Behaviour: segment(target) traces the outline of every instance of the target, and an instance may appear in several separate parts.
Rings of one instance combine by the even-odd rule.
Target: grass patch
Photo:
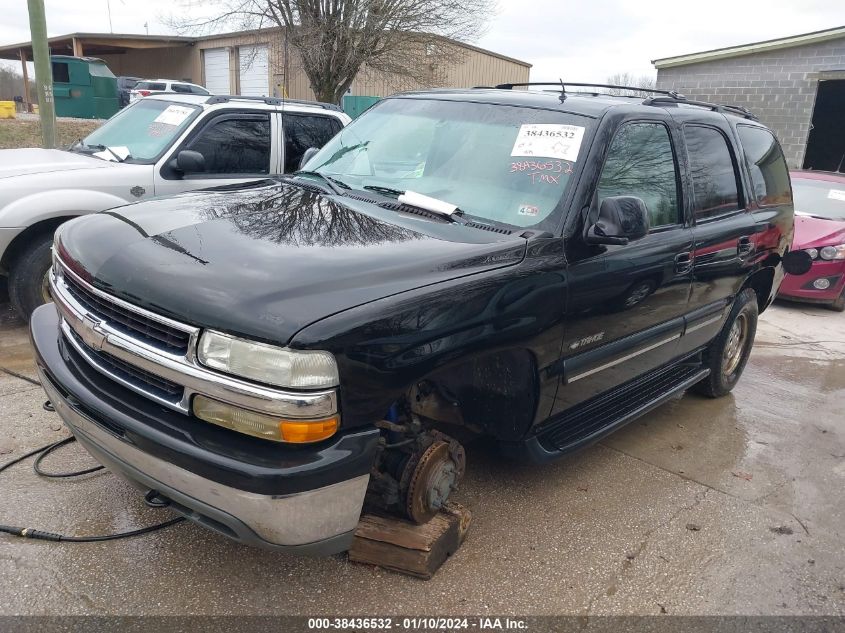
[[[39,121],[16,119],[0,119],[0,149],[9,149],[29,147],[41,147],[41,130]],[[57,119],[57,125],[58,143],[59,147],[64,147],[85,136],[101,125],[102,121],[97,120],[85,121],[62,119]]]

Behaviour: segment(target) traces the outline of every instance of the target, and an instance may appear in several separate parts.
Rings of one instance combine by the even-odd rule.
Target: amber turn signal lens
[[[193,400],[193,414],[200,419],[245,434],[278,442],[299,443],[310,443],[327,439],[336,433],[339,427],[339,416],[333,416],[327,419],[311,420],[289,420],[240,408],[197,394]]]
[[[313,421],[299,421],[295,422],[291,421],[285,421],[281,422],[280,427],[283,441],[293,443],[308,443],[315,442],[326,439],[335,434],[338,428],[338,417],[333,417],[328,419]]]

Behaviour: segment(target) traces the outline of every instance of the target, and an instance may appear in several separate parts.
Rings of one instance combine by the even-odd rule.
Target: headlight
[[[815,248],[807,248],[809,249],[805,249],[805,252],[814,260],[818,258],[818,250]]]
[[[845,244],[841,244],[834,246],[827,246],[820,249],[819,254],[822,259],[827,260],[840,260],[845,259]]]
[[[303,351],[288,349],[242,339],[211,331],[205,331],[201,336],[198,348],[198,359],[204,365],[234,375],[277,386],[293,388],[324,388],[339,385],[337,365],[332,354],[322,351]]]

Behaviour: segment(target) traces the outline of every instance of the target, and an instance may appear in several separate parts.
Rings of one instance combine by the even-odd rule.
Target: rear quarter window
[[[773,134],[766,129],[744,125],[738,125],[738,132],[744,151],[747,165],[749,170],[756,199],[759,205],[767,205],[788,204],[792,199],[788,169],[781,149]]]

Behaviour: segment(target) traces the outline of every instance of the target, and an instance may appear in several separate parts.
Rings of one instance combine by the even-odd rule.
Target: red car
[[[789,300],[825,304],[837,311],[845,311],[845,174],[802,171],[795,171],[791,174],[795,211],[795,229],[792,250],[803,249],[812,257],[813,263],[810,271],[802,276],[787,275],[780,288],[778,297]]]

